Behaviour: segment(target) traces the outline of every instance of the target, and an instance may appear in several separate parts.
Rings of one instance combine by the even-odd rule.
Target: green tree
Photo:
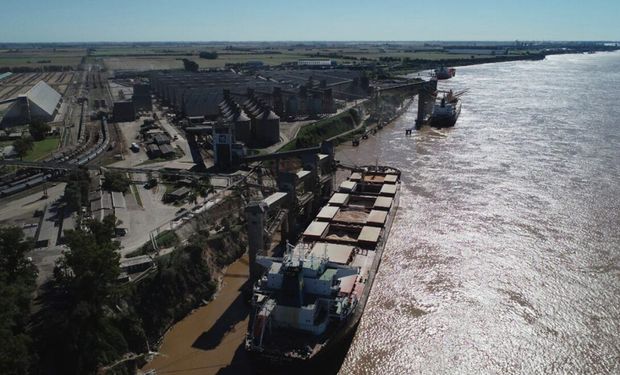
[[[218,57],[218,53],[215,51],[204,51],[199,53],[199,57],[205,59],[217,59]]]
[[[24,239],[23,231],[17,227],[0,228],[0,362],[0,374],[26,374],[32,361],[31,340],[26,328],[30,314],[31,299],[36,285],[37,269],[25,256],[32,248],[32,242]]]
[[[114,215],[108,215],[102,221],[92,220],[87,223],[88,231],[76,230],[66,231],[67,243],[71,251],[64,253],[62,258],[57,263],[54,274],[57,281],[61,283],[63,287],[69,290],[83,302],[88,302],[95,308],[101,307],[111,292],[111,288],[120,273],[119,264],[120,256],[116,251],[120,246],[118,242],[113,240],[116,222]]]
[[[67,205],[67,208],[72,211],[76,211],[80,208],[82,200],[80,190],[75,184],[69,183],[65,186],[64,195],[64,199]]]
[[[34,145],[34,141],[33,141],[32,137],[21,137],[23,138],[16,139],[13,144],[15,151],[20,158],[20,159],[27,155],[29,151],[33,149]]]
[[[121,172],[112,171],[108,171],[104,173],[104,181],[102,186],[105,190],[116,191],[125,193],[129,189],[130,181],[126,174]]]
[[[47,134],[51,129],[51,127],[46,123],[42,121],[38,120],[33,120],[29,126],[29,132],[33,139],[37,141],[45,139],[45,138]]]
[[[197,72],[199,69],[199,65],[195,62],[191,60],[185,58],[181,61],[183,61],[184,69],[187,71],[193,72]]]
[[[207,261],[202,255],[203,249],[195,245],[188,245],[179,248],[167,257],[159,261],[157,270],[153,277],[136,286],[137,291],[135,309],[142,319],[145,333],[146,331],[150,339],[156,339],[162,332],[162,328],[167,326],[174,321],[181,318],[187,314],[203,300],[208,299],[212,296],[217,284],[213,279]]]
[[[194,192],[190,192],[187,197],[188,202],[194,202],[192,203],[197,204],[197,194]]]
[[[197,195],[204,198],[215,191],[214,187],[211,184],[209,178],[201,178],[199,179],[193,179],[191,185],[192,193],[194,197],[194,202]]]
[[[42,361],[41,366],[60,374],[93,374],[100,366],[110,363],[127,351],[127,343],[112,313],[117,306],[119,291],[116,282],[120,273],[118,248],[120,243],[113,240],[116,218],[111,214],[101,222],[93,220],[86,223],[87,230],[78,229],[65,232],[69,248],[58,261],[54,270],[53,287],[53,295],[46,299],[45,314],[38,327],[38,345]]]
[[[64,191],[64,199],[67,205],[70,210],[78,210],[83,205],[88,205],[88,198],[90,179],[87,171],[77,171],[70,174],[67,184]]]

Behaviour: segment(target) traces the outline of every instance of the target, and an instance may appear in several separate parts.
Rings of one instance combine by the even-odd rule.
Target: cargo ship
[[[456,69],[454,68],[447,68],[444,66],[442,66],[434,70],[434,77],[438,79],[439,80],[443,80],[448,79],[454,77],[456,73]]]
[[[245,342],[245,349],[256,362],[259,368],[301,370],[321,366],[322,359],[330,358],[335,352],[345,350],[357,327],[368,300],[398,206],[400,193],[400,171],[392,167],[369,166],[354,169],[305,230],[296,245],[288,245],[283,257],[257,257],[257,263],[262,266],[262,274],[253,287],[252,306]]]
[[[461,112],[461,102],[459,98],[460,94],[454,95],[451,89],[447,94],[444,94],[441,98],[437,97],[429,120],[429,124],[434,127],[442,128],[443,127],[450,127],[454,126]]]

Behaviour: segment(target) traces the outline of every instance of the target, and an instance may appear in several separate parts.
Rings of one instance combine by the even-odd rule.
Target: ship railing
[[[338,305],[340,301],[338,300],[331,300],[329,306],[329,317],[332,318],[336,318],[339,320],[343,320],[348,314],[349,309],[349,305],[345,303],[341,303],[340,308],[340,312],[338,312]]]
[[[253,288],[254,292],[258,292],[258,293],[267,295],[270,289],[267,288],[268,277],[264,275],[257,280]]]

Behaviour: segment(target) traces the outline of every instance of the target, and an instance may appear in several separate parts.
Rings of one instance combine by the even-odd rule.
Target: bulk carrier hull
[[[246,350],[252,359],[257,365],[259,372],[267,371],[279,373],[293,371],[297,373],[316,373],[316,371],[338,371],[333,368],[334,362],[339,364],[347,353],[364,311],[377,274],[389,235],[398,209],[400,198],[400,180],[393,201],[393,205],[389,212],[384,228],[384,235],[375,249],[376,254],[367,277],[366,286],[357,306],[345,322],[333,327],[328,328],[327,337],[321,347],[310,356],[305,358],[286,356],[277,351],[260,350],[250,349],[246,346]],[[370,169],[381,168],[396,171],[400,178],[400,170],[388,167],[373,167],[366,167]],[[295,336],[295,331],[290,333]]]
[[[456,123],[460,114],[461,108],[460,100],[456,105],[456,108],[452,114],[448,115],[431,115],[429,119],[429,124],[434,127],[439,128],[453,127]]]

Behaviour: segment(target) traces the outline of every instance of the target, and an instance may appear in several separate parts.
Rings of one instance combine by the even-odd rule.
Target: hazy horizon
[[[418,1],[390,0],[379,3],[374,1],[338,1],[316,0],[311,3],[293,3],[280,0],[266,0],[258,4],[244,0],[233,3],[220,0],[209,1],[187,0],[182,4],[161,0],[148,1],[144,0],[78,3],[68,0],[60,0],[50,3],[40,0],[26,0],[4,7],[0,17],[2,28],[0,43],[89,43],[204,42],[349,42],[500,41],[528,40],[543,41],[620,41],[620,28],[616,19],[620,11],[620,2],[609,0],[594,0],[587,2],[573,0],[540,2],[535,0],[501,3],[489,0],[474,0],[467,2],[448,0],[435,4]]]
[[[486,44],[503,43],[513,43],[516,41],[538,43],[620,43],[620,39],[616,40],[567,40],[559,40],[532,39],[524,40],[516,39],[514,40],[123,40],[71,41],[32,41],[24,42],[0,41],[0,44],[9,45],[25,45],[32,44],[36,45],[51,44],[145,44],[149,43],[162,44],[171,44],[175,43],[184,44],[223,44],[228,43],[232,44],[255,43],[298,43],[302,44],[311,43],[332,43],[336,44],[351,43],[371,44],[384,43],[388,44],[403,43],[415,43],[419,44],[426,43],[456,43],[460,44],[467,43],[482,43]]]

